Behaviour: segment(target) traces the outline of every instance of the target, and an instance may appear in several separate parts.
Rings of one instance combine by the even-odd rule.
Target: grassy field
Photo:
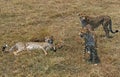
[[[100,58],[101,62],[99,65],[95,66],[82,61],[82,55],[83,47],[82,40],[79,38],[78,33],[81,26],[79,19],[80,18],[76,15],[79,13],[83,13],[87,15],[93,16],[104,15],[108,15],[112,18],[113,24],[113,30],[118,29],[120,28],[120,1],[118,0],[1,0],[0,5],[0,41],[0,46],[1,48],[5,41],[7,43],[11,46],[15,44],[15,43],[19,41],[23,41],[25,42],[35,38],[41,39],[48,35],[53,35],[56,43],[60,41],[64,41],[65,45],[62,49],[57,50],[57,52],[48,51],[48,55],[46,56],[44,55],[42,51],[25,52],[21,52],[18,56],[14,56],[13,53],[4,53],[0,52],[0,77],[120,77],[120,33],[114,34],[109,34],[114,37],[109,39],[104,39],[104,37],[100,37],[105,34],[103,31],[102,26],[97,29],[96,30],[97,36],[98,42],[97,40],[98,46],[98,54]]]

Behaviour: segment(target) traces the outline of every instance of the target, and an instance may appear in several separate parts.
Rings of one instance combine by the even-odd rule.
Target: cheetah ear
[[[83,16],[85,15],[82,13],[79,13],[76,15],[80,17]]]
[[[80,36],[81,32],[80,33],[79,31],[78,36]]]
[[[81,16],[83,14],[79,13],[78,12],[77,16]]]

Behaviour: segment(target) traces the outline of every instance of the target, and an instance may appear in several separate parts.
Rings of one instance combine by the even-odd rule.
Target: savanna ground
[[[119,33],[115,34],[116,35],[110,34],[110,35],[114,37],[109,39],[104,39],[104,37],[100,37],[104,35],[104,33],[102,27],[97,28],[96,30],[97,36],[98,42],[97,40],[98,46],[98,54],[101,60],[101,62],[99,65],[95,66],[82,61],[82,57],[83,45],[81,40],[78,35],[79,30],[81,27],[77,13],[83,13],[87,15],[95,16],[100,15],[108,15],[112,18],[113,24],[113,30],[118,29],[120,28],[120,1],[118,0],[1,0],[0,3],[0,44],[1,48],[4,43],[5,42],[9,44],[10,46],[19,41],[30,41],[30,39],[39,38],[43,38],[48,35],[52,35],[56,38],[55,39],[56,44],[60,40],[64,41],[65,45],[62,49],[57,50],[57,52],[48,51],[48,55],[46,56],[44,55],[42,51],[36,51],[38,50],[28,53],[30,52],[22,52],[17,56],[15,56],[11,53],[4,53],[0,52],[0,77],[120,77],[120,38]]]

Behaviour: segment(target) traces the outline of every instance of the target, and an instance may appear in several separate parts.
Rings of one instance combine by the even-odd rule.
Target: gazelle
[[[50,49],[54,51],[56,51],[56,48],[54,44],[53,43],[53,38],[50,38],[46,37],[45,40],[45,42],[18,42],[9,49],[7,50],[5,49],[9,46],[6,44],[2,47],[2,51],[5,52],[5,51],[10,52],[14,51],[13,54],[16,55],[20,52],[22,51],[26,51],[37,50],[41,50],[42,49],[43,50],[45,55],[47,55],[47,50]]]

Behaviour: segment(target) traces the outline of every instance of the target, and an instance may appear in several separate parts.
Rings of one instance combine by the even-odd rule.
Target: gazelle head
[[[48,44],[53,44],[53,40],[54,42],[53,37],[54,36],[47,37],[49,36],[45,37],[45,42],[50,43]]]
[[[87,28],[84,28],[80,30],[79,35],[81,37],[85,37],[83,36],[90,32]]]
[[[6,44],[2,46],[2,52],[6,52],[6,48],[9,46]]]
[[[45,42],[46,42],[50,45],[50,49],[55,52],[56,52],[56,48],[54,44],[53,45],[54,41],[53,36],[49,36],[51,37],[45,37]]]

